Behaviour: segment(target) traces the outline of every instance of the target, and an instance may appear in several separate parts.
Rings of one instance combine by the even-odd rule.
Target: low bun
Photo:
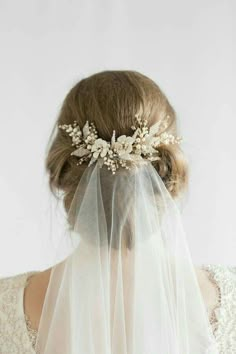
[[[188,168],[187,161],[183,152],[179,146],[170,144],[168,145],[164,145],[158,148],[159,152],[160,160],[154,161],[153,165],[162,179],[167,189],[174,198],[183,192],[187,186],[188,182]]]

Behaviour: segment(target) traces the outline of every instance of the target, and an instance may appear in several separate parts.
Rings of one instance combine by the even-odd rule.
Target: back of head
[[[139,354],[147,353],[164,354],[182,353],[189,354],[218,353],[197,282],[179,211],[172,197],[177,197],[187,184],[187,170],[184,157],[178,144],[162,141],[162,129],[168,134],[177,135],[176,118],[174,110],[157,84],[147,77],[135,71],[104,71],[80,80],[67,94],[56,122],[46,161],[52,191],[62,191],[69,222],[69,236],[75,236],[75,246],[70,256],[53,268],[37,338],[36,351],[45,354],[60,352],[66,354],[74,353]],[[131,137],[132,147],[143,150],[145,158],[132,157],[139,162],[130,169],[119,168],[115,175],[105,166],[96,162],[88,166],[98,151],[93,149],[99,141],[104,147],[109,140],[116,159],[123,163],[124,157],[130,158],[129,153],[116,154],[117,150],[113,137],[114,130],[121,142]],[[77,156],[71,154],[75,150],[70,137],[76,138],[77,129],[70,127],[75,121],[82,129],[87,144],[78,147]],[[141,133],[133,138],[136,114],[148,125]],[[159,152],[157,160],[146,159],[150,141],[158,141],[153,145]],[[78,158],[85,147],[89,150],[88,157],[92,159],[78,164]],[[88,134],[87,121],[93,122],[98,133]],[[160,124],[168,115],[168,125]],[[102,159],[106,157],[102,150],[98,150]],[[154,134],[160,134],[160,138],[152,139]],[[57,128],[64,125],[68,132]],[[67,239],[68,233],[63,231],[63,237]],[[59,248],[64,250],[63,239]]]
[[[64,205],[67,212],[69,210],[76,188],[88,163],[78,165],[76,156],[70,156],[73,150],[70,137],[58,128],[58,125],[71,124],[75,121],[82,127],[87,121],[93,121],[100,137],[105,140],[110,141],[114,129],[117,136],[124,135],[131,136],[133,132],[131,127],[134,123],[134,116],[139,111],[141,118],[148,120],[148,127],[169,115],[168,124],[163,131],[174,134],[177,134],[176,117],[176,113],[165,95],[157,84],[152,80],[146,76],[136,71],[120,70],[110,70],[96,73],[81,80],[71,88],[64,100],[53,130],[49,143],[46,161],[46,168],[49,175],[49,182],[51,190],[55,195],[57,191],[62,191],[64,196]],[[161,159],[151,162],[161,177],[166,187],[173,197],[177,197],[185,188],[187,184],[188,172],[186,161],[183,153],[178,144],[169,144],[158,147]]]

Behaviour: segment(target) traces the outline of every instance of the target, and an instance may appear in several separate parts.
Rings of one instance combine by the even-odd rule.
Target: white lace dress
[[[30,278],[36,272],[29,272],[21,275],[0,279],[0,354],[36,354],[34,349],[37,333],[31,326],[30,322],[24,312],[24,290]],[[209,315],[209,322],[211,323],[212,329],[217,341],[220,354],[236,354],[236,267],[230,267],[218,264],[216,265],[202,265],[201,267],[208,271],[209,277],[216,286],[218,297],[218,302],[213,310]]]

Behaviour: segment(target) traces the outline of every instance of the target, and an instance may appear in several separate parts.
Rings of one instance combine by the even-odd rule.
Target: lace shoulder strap
[[[27,332],[26,322],[24,316],[23,301],[24,289],[27,283],[28,278],[32,272],[27,272],[4,278],[0,278],[0,353],[11,353],[16,352],[28,354],[32,354],[32,345],[30,340],[28,339]]]
[[[24,315],[26,326],[28,333],[29,338],[32,345],[33,349],[35,349],[37,337],[37,333],[38,333],[36,329],[34,329],[30,320],[30,319],[26,313],[24,311]],[[38,272],[30,272],[27,277],[24,286],[24,290],[27,287],[30,281],[31,276]]]
[[[217,293],[217,302],[212,311],[209,317],[213,330],[214,334],[220,333],[221,329],[218,327],[222,326],[223,320],[223,316],[226,311],[231,305],[232,300],[236,293],[236,267],[233,267],[221,264],[208,264],[201,267],[208,272],[209,278],[215,286]]]
[[[7,291],[11,289],[14,289],[24,287],[28,274],[29,273],[23,273],[14,276],[4,277],[0,278],[0,296],[4,294]]]
[[[216,292],[216,302],[214,306],[209,313],[209,309],[208,311],[208,316],[214,335],[217,330],[218,326],[217,311],[221,306],[222,302],[222,289],[223,285],[221,280],[225,277],[221,277],[217,276],[218,272],[220,269],[218,265],[213,265],[209,264],[207,265],[203,265],[202,268],[203,269],[208,272],[208,278],[211,282],[215,288]]]

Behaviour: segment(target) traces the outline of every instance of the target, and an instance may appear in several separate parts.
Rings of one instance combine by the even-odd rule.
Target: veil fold
[[[218,354],[217,348],[200,290],[182,224],[180,211],[151,162],[147,161],[138,163],[130,170],[120,168],[114,176],[105,168],[100,168],[99,161],[86,168],[78,185],[67,216],[67,227],[63,237],[71,243],[71,253],[61,262],[53,266],[40,320],[35,352],[44,354]],[[62,239],[58,249],[63,248],[64,243]]]

